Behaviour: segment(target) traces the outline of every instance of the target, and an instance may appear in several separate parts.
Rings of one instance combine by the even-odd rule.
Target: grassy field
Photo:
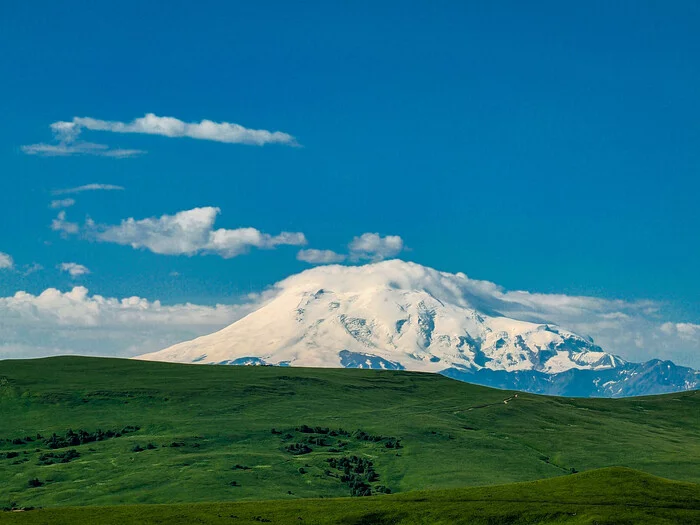
[[[540,481],[488,487],[415,492],[393,496],[377,496],[366,498],[318,499],[232,503],[160,505],[129,505],[113,507],[69,507],[0,514],[0,522],[21,525],[77,525],[88,524],[121,525],[127,523],[183,525],[192,523],[209,524],[256,524],[265,523],[344,524],[349,525],[372,524],[509,524],[643,524],[655,525],[700,523],[700,485],[674,482],[625,468],[611,468]]]
[[[700,394],[696,392],[632,399],[571,399],[518,394],[465,384],[435,375],[382,371],[197,366],[92,358],[65,357],[37,360],[0,362],[0,499],[0,506],[62,506],[282,500],[277,503],[259,503],[271,512],[287,512],[309,505],[300,498],[349,496],[352,489],[340,470],[331,466],[329,459],[356,456],[375,471],[377,478],[368,483],[375,494],[382,486],[396,492],[497,484],[556,477],[560,487],[580,477],[568,473],[618,465],[677,480],[700,482]],[[349,512],[388,504],[382,512],[395,512],[423,497],[414,494],[343,500]],[[67,429],[92,435],[99,429],[123,435],[51,450],[47,442],[52,433],[65,440]],[[455,510],[470,492],[440,492],[426,497]],[[302,425],[327,428],[327,433],[299,432]],[[289,451],[292,445],[306,445],[312,451],[300,455]],[[152,512],[149,507],[126,507],[118,512]],[[217,513],[223,504],[198,508],[203,513]],[[332,503],[314,502],[311,513]],[[166,512],[183,513],[189,507],[172,507]],[[539,512],[539,503],[527,508]],[[140,429],[121,432],[130,425]]]

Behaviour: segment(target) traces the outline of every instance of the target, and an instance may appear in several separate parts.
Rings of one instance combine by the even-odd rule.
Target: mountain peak
[[[287,278],[276,285],[269,299],[257,310],[221,331],[142,357],[157,360],[229,364],[244,361],[282,365],[338,367],[347,366],[402,369],[437,372],[447,369],[534,370],[549,373],[559,372],[573,368],[600,369],[613,367],[622,360],[604,352],[590,340],[550,324],[542,324],[509,318],[498,313],[500,289],[491,283],[470,279],[464,274],[451,274],[401,260],[391,260],[362,266],[346,266],[336,265],[317,267]]]

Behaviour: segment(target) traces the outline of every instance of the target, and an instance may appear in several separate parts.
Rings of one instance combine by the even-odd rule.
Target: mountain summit
[[[515,319],[498,312],[513,309],[492,283],[470,279],[463,274],[449,274],[399,259],[355,267],[338,265],[317,267],[290,277],[277,284],[271,298],[250,314],[218,332],[175,345],[159,352],[143,355],[139,359],[192,363],[367,368],[438,372],[455,378],[486,385],[556,394],[617,396],[694,388],[698,385],[698,373],[669,363],[658,379],[650,378],[646,370],[653,362],[637,365],[606,352],[588,338],[554,325]],[[630,378],[636,386],[629,390]]]

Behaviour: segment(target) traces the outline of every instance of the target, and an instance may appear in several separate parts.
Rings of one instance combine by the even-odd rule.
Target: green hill
[[[696,392],[630,399],[567,399],[514,393],[475,386],[428,374],[383,371],[181,365],[95,358],[64,357],[38,360],[0,362],[0,496],[19,506],[49,506],[260,500],[296,500],[312,497],[343,497],[355,492],[401,492],[517,482],[562,476],[553,482],[559,488],[576,479],[592,479],[568,473],[610,466],[625,466],[667,478],[700,482],[700,395]],[[372,498],[356,498],[344,505],[380,505]],[[383,495],[377,501],[404,501]]]
[[[611,468],[547,480],[498,486],[416,492],[392,496],[379,496],[367,498],[314,499],[233,503],[211,503],[164,505],[131,505],[104,507],[66,507],[0,515],[0,522],[11,524],[79,525],[86,524],[121,525],[125,523],[184,525],[192,523],[213,524],[234,524],[286,523],[359,525],[364,524],[489,524],[632,524],[639,525],[688,524],[700,522],[700,485],[674,482],[629,469]]]

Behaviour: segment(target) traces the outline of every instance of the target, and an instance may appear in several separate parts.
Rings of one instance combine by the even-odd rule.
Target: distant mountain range
[[[501,388],[556,395],[594,397],[616,397],[651,394],[694,389],[700,387],[700,372],[666,361],[654,360],[643,363],[631,363],[600,348],[590,339],[558,326],[515,319],[501,314],[479,289],[478,281],[470,281],[464,275],[441,272],[412,263],[393,260],[356,267],[334,265],[314,268],[282,281],[271,299],[242,319],[215,333],[178,344],[161,351],[144,355],[137,359],[203,364],[332,367],[408,370],[439,373],[463,381]]]

